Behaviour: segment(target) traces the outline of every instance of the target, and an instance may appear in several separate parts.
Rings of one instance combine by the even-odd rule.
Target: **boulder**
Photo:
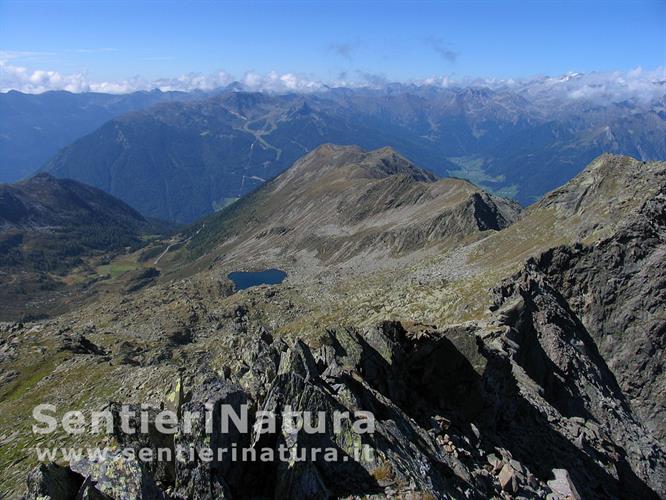
[[[70,461],[70,469],[91,481],[87,483],[86,488],[94,488],[101,493],[117,500],[164,500],[166,496],[136,458],[126,456],[119,452],[102,457],[91,458],[84,458]],[[89,497],[94,498],[95,492],[88,492]]]
[[[581,497],[572,481],[568,472],[566,469],[553,469],[554,479],[548,481],[547,484],[553,491],[557,495],[562,499],[575,500],[581,500]]]
[[[96,345],[81,333],[77,333],[75,334],[65,334],[62,339],[60,350],[72,352],[78,354],[106,355],[106,351],[102,348]]]
[[[27,493],[26,498],[29,500],[45,499],[56,500],[67,500],[75,498],[84,481],[84,478],[67,467],[62,466],[52,462],[40,464],[29,473],[27,480]]]
[[[502,469],[500,471],[498,478],[499,483],[502,490],[511,493],[515,493],[518,487],[516,475],[516,472],[511,465],[507,463],[503,465]]]

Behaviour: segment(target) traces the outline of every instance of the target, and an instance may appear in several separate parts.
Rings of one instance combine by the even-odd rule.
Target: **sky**
[[[304,91],[324,83],[338,85],[376,84],[386,81],[414,82],[445,78],[525,79],[540,75],[561,75],[571,72],[653,72],[666,67],[666,0],[603,1],[565,1],[561,0],[521,1],[336,1],[142,1],[0,0],[0,88],[35,92],[61,88],[73,91],[94,90],[120,92],[143,88],[211,88],[236,80],[260,87],[272,84]]]

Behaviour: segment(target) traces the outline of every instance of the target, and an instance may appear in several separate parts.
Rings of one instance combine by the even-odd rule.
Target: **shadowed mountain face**
[[[297,159],[323,143],[356,144],[368,150],[388,145],[438,175],[464,177],[486,189],[527,204],[572,178],[589,162],[603,152],[630,154],[641,159],[666,159],[666,125],[663,101],[596,104],[582,99],[549,99],[529,92],[475,88],[435,88],[400,86],[380,91],[336,89],[316,95],[269,95],[257,93],[229,92],[205,100],[164,104],[114,119],[60,151],[43,167],[57,177],[73,178],[105,190],[149,216],[187,223],[222,207],[287,169]]]
[[[0,184],[0,230],[33,230],[66,229],[70,227],[82,227],[88,225],[102,225],[125,227],[128,234],[137,234],[139,229],[148,225],[145,219],[134,209],[98,189],[70,180],[59,180],[43,172],[28,180],[13,184]]]
[[[520,209],[516,203],[490,195],[464,180],[454,179],[437,180],[434,175],[415,166],[389,147],[367,152],[355,146],[323,145],[296,162],[291,168],[250,195],[218,213],[205,219],[190,230],[192,238],[187,247],[194,256],[224,254],[225,259],[258,260],[263,256],[281,256],[285,258],[304,252],[322,262],[332,263],[348,259],[359,254],[373,254],[378,258],[421,250],[434,243],[452,245],[478,238],[485,230],[500,230],[515,220]]]
[[[40,174],[30,179],[14,184],[0,184],[0,289],[0,301],[2,305],[2,318],[15,317],[27,303],[34,301],[42,292],[47,293],[62,287],[66,283],[58,276],[63,276],[72,269],[83,264],[83,259],[93,256],[102,256],[140,246],[144,235],[159,232],[162,228],[157,224],[147,221],[134,209],[100,190],[74,181],[56,179],[47,174]],[[43,298],[41,309],[49,310],[48,301]],[[57,305],[53,302],[50,307],[55,310]]]
[[[97,93],[87,93],[75,94],[63,91],[54,91],[36,95],[11,91],[6,93],[0,93],[0,182],[13,182],[32,175],[51,157],[61,148],[66,146],[80,137],[93,131],[110,119],[126,112],[147,107],[165,101],[194,99],[199,94],[189,94],[181,92],[138,92],[122,95],[116,95]]]

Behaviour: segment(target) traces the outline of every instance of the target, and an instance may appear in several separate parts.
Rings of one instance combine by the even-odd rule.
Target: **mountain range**
[[[7,128],[2,134],[9,149],[0,149],[0,163],[8,181],[28,175],[30,168],[40,168],[60,178],[71,178],[98,187],[131,205],[144,215],[185,224],[221,208],[286,170],[299,157],[325,143],[356,144],[365,149],[376,149],[387,145],[441,177],[463,177],[494,193],[528,205],[577,174],[582,167],[603,152],[626,154],[645,160],[666,158],[666,110],[664,97],[592,98],[550,88],[538,81],[520,86],[449,86],[388,85],[380,89],[330,89],[309,94],[276,94],[244,92],[235,85],[210,93],[138,93],[125,96],[55,93],[31,96],[14,92],[0,96],[0,104]],[[66,124],[50,118],[65,114]]]

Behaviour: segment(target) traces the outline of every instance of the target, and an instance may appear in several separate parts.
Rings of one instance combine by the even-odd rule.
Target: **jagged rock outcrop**
[[[179,413],[212,408],[213,433],[206,431],[202,420],[195,420],[190,434],[182,426],[170,444],[201,449],[249,448],[279,457],[280,449],[297,451],[287,460],[257,461],[224,459],[203,460],[195,452],[194,459],[170,464],[173,477],[160,468],[126,466],[129,481],[148,498],[156,484],[173,498],[323,498],[369,495],[390,496],[419,495],[438,498],[486,498],[505,494],[533,498],[567,494],[574,498],[656,498],[664,482],[664,453],[658,442],[645,433],[589,334],[562,298],[538,273],[526,271],[498,289],[495,319],[488,323],[469,323],[437,330],[411,330],[397,322],[385,322],[372,329],[330,328],[314,348],[299,340],[289,347],[263,330],[254,333],[246,353],[246,368],[215,373],[204,368],[189,375],[189,396],[181,398]],[[225,403],[239,411],[246,402],[252,417],[263,411],[273,414],[279,419],[274,429],[255,428],[247,433],[217,431]],[[324,412],[322,432],[293,432],[284,422],[286,410]],[[71,464],[82,477],[92,477],[100,491],[112,496],[117,479],[109,476],[110,467]],[[151,432],[138,440],[115,432],[120,444],[132,447],[164,445]],[[354,416],[364,411],[374,415],[373,433],[355,425]],[[338,459],[331,461],[311,453],[317,449],[335,450]],[[349,412],[336,431],[334,412]],[[318,419],[309,423],[320,428]],[[115,468],[113,474],[126,474]]]
[[[591,335],[639,419],[662,441],[666,438],[666,375],[663,370],[666,360],[666,187],[662,187],[661,192],[642,206],[636,215],[626,220],[616,233],[594,245],[561,246],[544,253],[529,263],[530,267],[539,272],[562,294]]]
[[[501,378],[496,391],[514,391],[514,398],[506,397],[499,407],[502,411],[494,418],[515,430],[496,435],[512,436],[514,455],[520,457],[533,455],[535,446],[549,451],[541,457],[546,468],[556,468],[558,464],[574,463],[578,465],[569,471],[573,482],[584,497],[608,497],[645,498],[664,494],[663,486],[666,475],[666,453],[663,446],[643,427],[632,411],[613,374],[600,354],[592,337],[561,295],[539,273],[528,269],[497,289],[497,321],[491,324],[485,341],[489,355],[500,353],[498,360],[505,364],[508,356],[513,380],[509,386]],[[526,417],[525,403],[529,404],[529,416]]]
[[[243,469],[233,462],[231,452],[232,447],[242,448],[249,445],[249,436],[240,432],[236,426],[230,425],[227,432],[223,432],[221,425],[224,404],[237,414],[241,414],[241,407],[247,403],[247,396],[240,386],[222,380],[215,376],[207,375],[200,385],[194,389],[191,401],[183,404],[181,412],[191,412],[195,417],[191,422],[191,430],[185,427],[186,423],[181,420],[178,433],[175,437],[175,445],[188,452],[193,449],[194,460],[176,460],[175,469],[175,495],[179,498],[232,498],[232,485],[236,491],[243,477]],[[204,459],[199,451],[203,448],[212,449],[215,453],[211,460]],[[212,432],[207,432],[205,420],[206,410],[212,413]],[[219,455],[218,450],[228,450],[223,456]]]

